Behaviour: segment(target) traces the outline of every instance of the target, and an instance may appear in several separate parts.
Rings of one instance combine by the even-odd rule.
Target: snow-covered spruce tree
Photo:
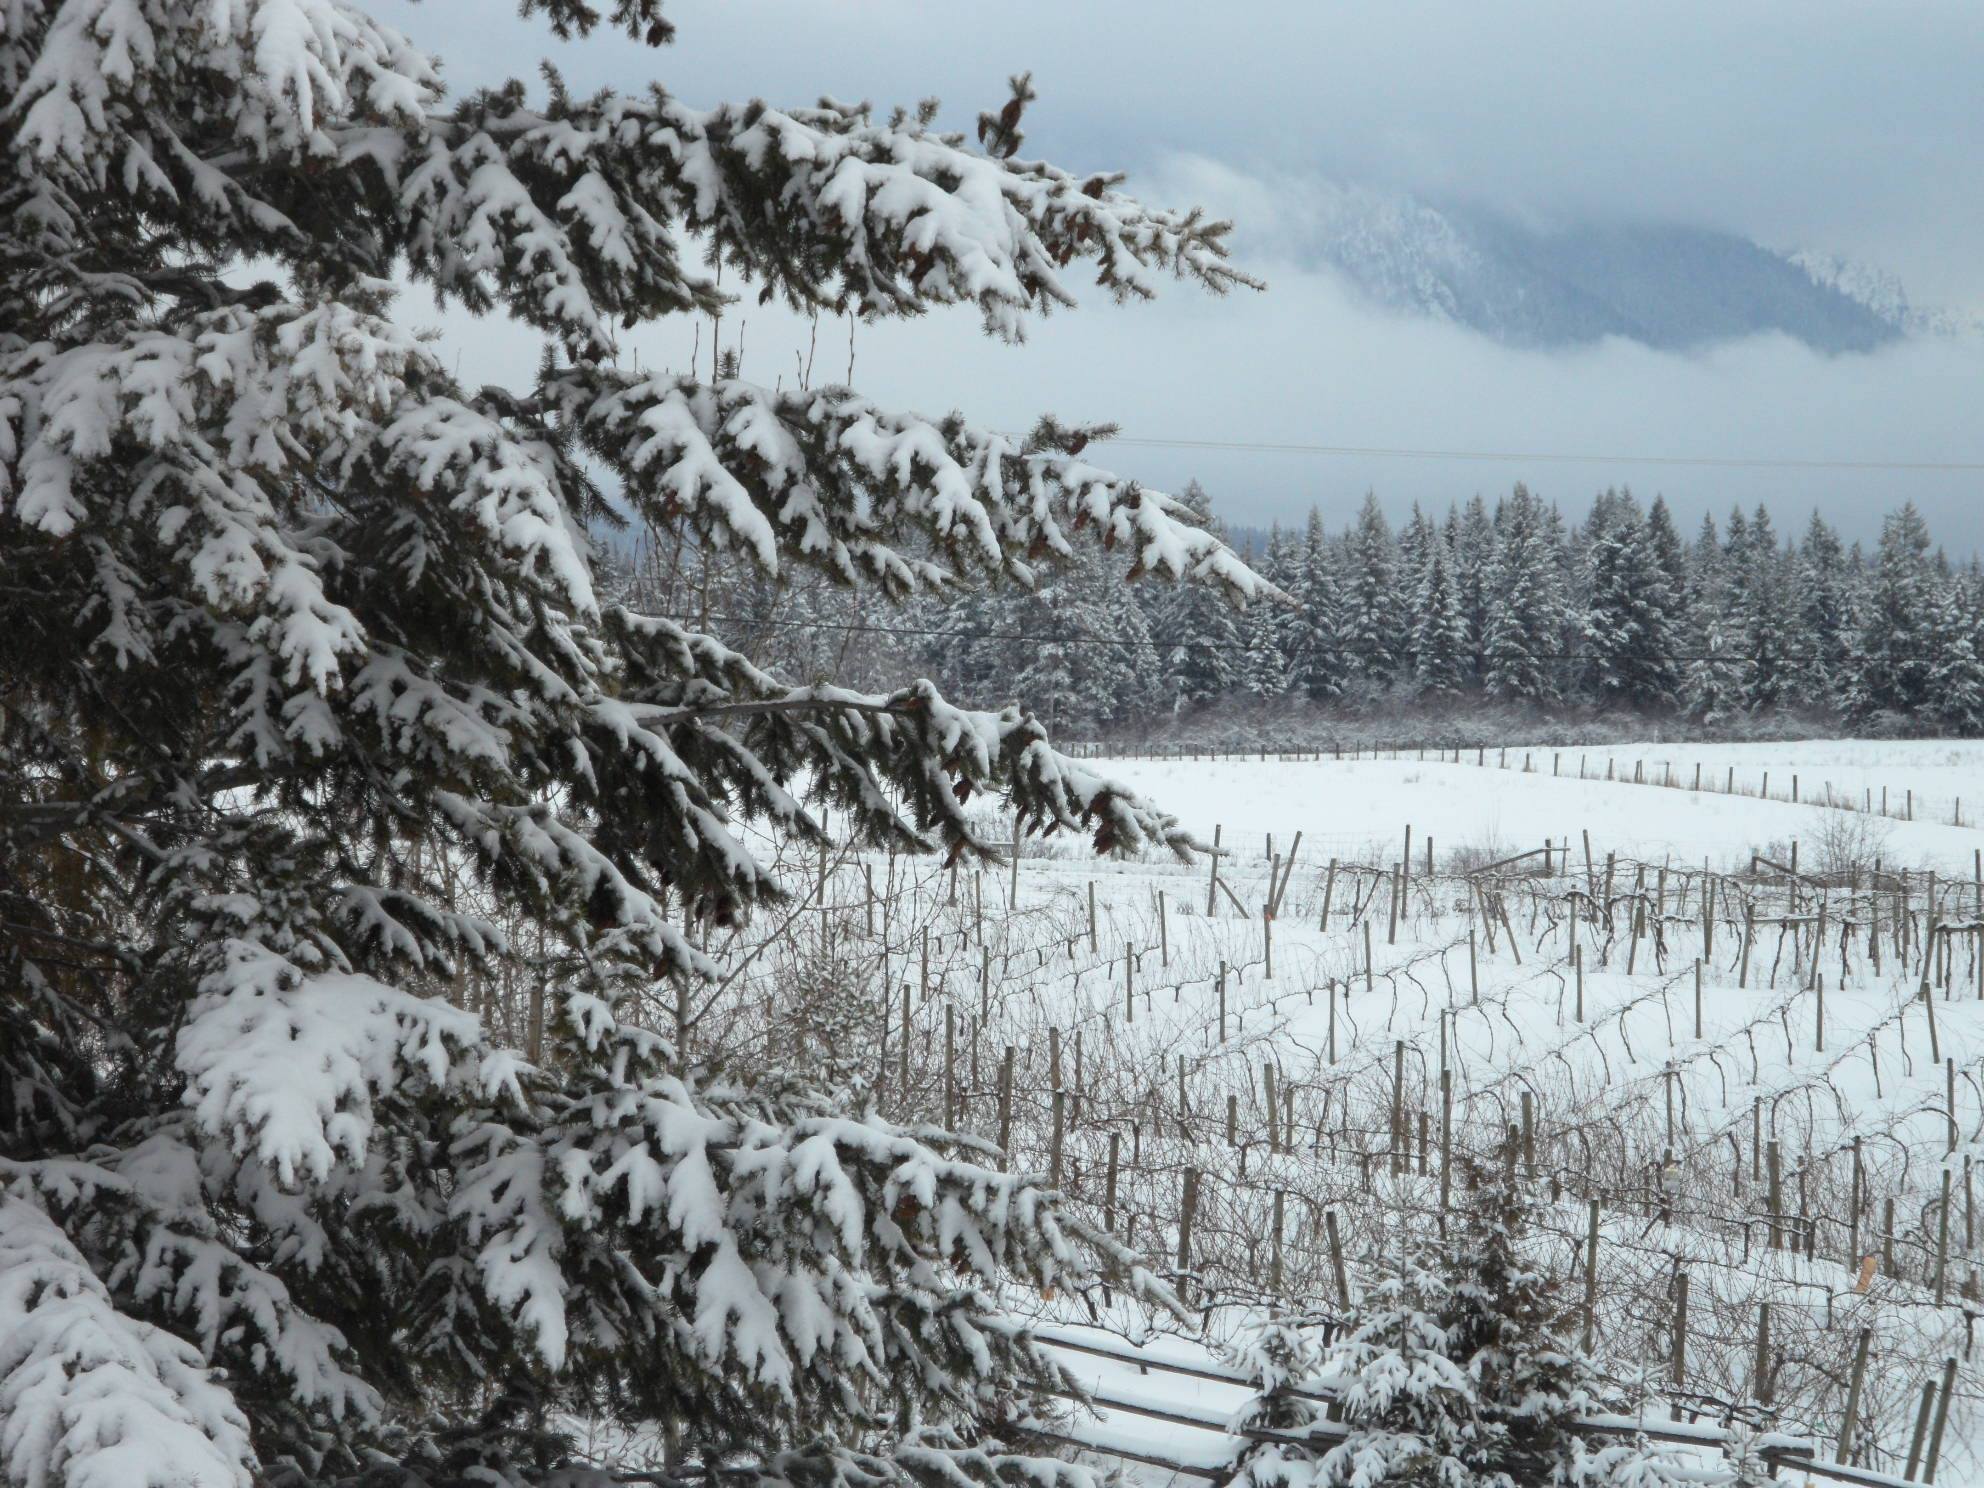
[[[1223,697],[1237,687],[1244,653],[1241,619],[1221,597],[1203,586],[1169,586],[1147,592],[1149,623],[1160,672],[1172,689],[1171,696],[1159,702],[1171,714]],[[1217,535],[1224,531],[1213,514],[1211,496],[1196,480],[1189,481],[1177,499],[1195,521]]]
[[[1292,687],[1312,702],[1324,702],[1341,695],[1347,669],[1339,632],[1341,591],[1336,568],[1336,553],[1326,533],[1320,510],[1312,506],[1307,519],[1294,595],[1297,601],[1295,634],[1297,638],[1289,659]]]
[[[1017,662],[1014,689],[1050,728],[1107,726],[1148,716],[1156,686],[1157,660],[1142,610],[1112,576],[1098,568],[1062,573],[1042,582],[1037,593],[1023,597],[1015,608],[1022,618],[1012,634],[1040,638],[1017,642],[1007,639],[995,643]],[[1250,619],[1275,607],[1259,606]]]
[[[1241,1413],[1240,1424],[1297,1431],[1319,1425],[1313,1412],[1300,1421],[1304,1403],[1289,1398],[1287,1383],[1304,1380],[1333,1395],[1341,1407],[1342,1427],[1314,1432],[1311,1440],[1262,1442],[1250,1447],[1232,1481],[1244,1488],[1364,1488],[1380,1484],[1414,1485],[1418,1488],[1470,1488],[1478,1482],[1486,1436],[1474,1377],[1456,1352],[1448,1324],[1454,1301],[1446,1255],[1431,1234],[1407,1241],[1407,1251],[1364,1289],[1339,1320],[1327,1348],[1316,1346],[1312,1329],[1300,1329],[1296,1337],[1278,1336],[1287,1326],[1277,1321],[1251,1353],[1260,1371],[1261,1394]]]
[[[1520,482],[1498,510],[1498,530],[1487,579],[1484,685],[1491,694],[1505,698],[1541,701],[1557,697],[1566,614],[1558,555],[1550,537],[1542,504]]]
[[[1623,1410],[1625,1401],[1571,1337],[1572,1322],[1556,1281],[1540,1270],[1527,1239],[1534,1213],[1508,1162],[1488,1174],[1470,1174],[1469,1191],[1445,1237],[1419,1237],[1336,1324],[1335,1336],[1325,1344],[1327,1320],[1294,1315],[1270,1318],[1244,1337],[1232,1360],[1255,1378],[1259,1391],[1238,1416],[1237,1427],[1286,1436],[1250,1447],[1237,1477],[1252,1488],[1371,1488],[1392,1484],[1437,1485],[1441,1488],[1656,1488],[1687,1482],[1743,1482],[1734,1466],[1721,1472],[1641,1438],[1600,1437],[1577,1423],[1585,1415]],[[1341,1423],[1327,1423],[1320,1394],[1340,1402]]]
[[[1261,702],[1281,698],[1287,690],[1290,667],[1282,649],[1281,628],[1266,606],[1258,606],[1248,614],[1244,634],[1245,654],[1241,685],[1248,696]]]
[[[1454,1270],[1446,1324],[1453,1356],[1463,1360],[1476,1385],[1487,1461],[1518,1485],[1565,1481],[1577,1440],[1576,1417],[1613,1406],[1598,1368],[1571,1338],[1571,1320],[1557,1281],[1541,1270],[1524,1244],[1532,1223],[1532,1203],[1520,1188],[1511,1163],[1500,1164],[1473,1184],[1448,1246],[1449,1266]]]
[[[1952,732],[1973,733],[1984,726],[1984,660],[1976,649],[1980,598],[1984,591],[1975,572],[1951,576],[1935,600],[1938,643],[1928,682],[1928,716]]]
[[[1609,492],[1596,503],[1587,526],[1590,534],[1588,598],[1581,635],[1589,684],[1597,698],[1639,708],[1662,708],[1674,702],[1679,684],[1675,639],[1667,621],[1672,608],[1664,573],[1646,538],[1644,520],[1634,497]]]
[[[1791,697],[1796,679],[1798,645],[1790,633],[1796,614],[1789,560],[1779,545],[1767,508],[1759,503],[1750,528],[1745,573],[1739,588],[1742,597],[1741,632],[1745,653],[1745,701],[1751,712],[1773,712]]]
[[[1935,628],[1933,571],[1929,556],[1931,542],[1925,523],[1911,501],[1885,518],[1855,649],[1859,668],[1853,697],[1857,712],[1870,713],[1885,711],[1902,716],[1914,715],[1929,703],[1929,680],[1938,638]]]
[[[1013,158],[1020,103],[982,124],[983,148],[859,108],[691,107],[662,91],[582,99],[513,85],[446,104],[431,60],[342,0],[21,0],[0,10],[0,1480],[123,1488],[547,1483],[566,1456],[561,1421],[664,1422],[699,1481],[878,1484],[1061,1476],[973,1434],[1055,1368],[999,1311],[998,1285],[1153,1287],[1129,1255],[967,1140],[897,1127],[792,1080],[694,1068],[659,1035],[658,988],[716,971],[687,926],[734,923],[781,890],[736,824],[817,839],[807,780],[867,842],[978,853],[965,798],[1003,791],[1025,830],[1084,829],[1102,850],[1182,840],[1171,818],[1057,755],[1027,712],[962,712],[924,683],[881,695],[785,682],[713,635],[603,601],[589,529],[611,518],[596,472],[646,525],[900,599],[943,586],[946,569],[1021,582],[1095,539],[1124,567],[1259,595],[1264,585],[1169,500],[1085,463],[1082,433],[1044,424],[1030,440],[879,408],[843,386],[790,391],[637,372],[617,358],[619,328],[721,303],[681,244],[700,242],[737,285],[805,309],[883,316],[967,303],[1001,336],[1069,296],[1061,271],[1086,259],[1109,294],[1145,296],[1161,271],[1224,289],[1223,225],[1135,205],[1115,182]],[[396,284],[535,327],[551,350],[531,387],[465,385],[450,355],[392,318]],[[499,975],[542,996],[542,1050],[531,1060],[494,1043],[476,1008]],[[667,30],[656,0],[616,0],[610,21],[651,42]],[[603,19],[585,0],[525,0],[562,32]],[[465,871],[495,916],[454,901],[447,882]]]
[[[1796,568],[1797,627],[1801,654],[1799,681],[1807,700],[1825,704],[1836,703],[1841,682],[1845,678],[1849,641],[1848,573],[1844,552],[1836,532],[1814,511],[1799,550]]]
[[[1475,677],[1486,676],[1485,644],[1488,627],[1490,599],[1490,574],[1494,548],[1495,529],[1481,495],[1473,495],[1458,517],[1449,516],[1450,550],[1454,556],[1460,609],[1467,630],[1470,666]]]
[[[1690,581],[1690,628],[1687,636],[1689,657],[1684,674],[1682,705],[1689,718],[1712,726],[1739,715],[1743,705],[1744,660],[1739,645],[1741,620],[1733,611],[1727,575],[1729,563],[1722,550],[1712,516],[1705,515],[1693,555],[1693,571]]]
[[[1404,601],[1397,587],[1398,549],[1374,492],[1367,492],[1356,522],[1347,535],[1344,557],[1345,584],[1341,632],[1344,649],[1355,676],[1381,684],[1393,679],[1403,645]]]
[[[1460,608],[1453,558],[1445,536],[1435,531],[1430,538],[1415,599],[1410,641],[1416,682],[1428,693],[1452,695],[1468,684],[1469,665],[1467,627]]]
[[[1670,628],[1677,634],[1685,619],[1689,589],[1685,549],[1664,496],[1657,494],[1648,509],[1645,530],[1646,538],[1665,583]]]

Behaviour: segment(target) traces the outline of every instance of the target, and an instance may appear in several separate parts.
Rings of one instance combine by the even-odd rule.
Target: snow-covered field
[[[1096,862],[1073,844],[1023,860],[1016,903],[1002,868],[954,880],[925,864],[877,859],[841,870],[829,902],[861,904],[872,880],[881,907],[838,952],[874,956],[893,998],[879,1084],[884,1108],[933,1119],[953,1082],[964,1127],[998,1137],[998,1050],[1014,1050],[1011,1145],[1016,1163],[1051,1164],[1057,1088],[1063,1089],[1062,1184],[1149,1254],[1176,1263],[1189,1172],[1197,1194],[1185,1281],[1205,1307],[1201,1357],[1266,1305],[1273,1274],[1298,1296],[1332,1295],[1323,1216],[1336,1214],[1352,1273],[1396,1249],[1399,1226],[1434,1223],[1447,1196],[1441,1132],[1450,1127],[1455,1165],[1486,1158],[1512,1124],[1530,1121],[1548,1264],[1580,1295],[1589,1200],[1601,1205],[1597,1337],[1616,1360],[1647,1365],[1661,1415],[1676,1273],[1691,1275],[1688,1391],[1739,1402],[1753,1393],[1758,1306],[1772,1309],[1771,1387],[1784,1428],[1825,1440],[1836,1429],[1854,1337],[1870,1328],[1876,1365],[1863,1402],[1863,1460],[1898,1472],[1921,1389],[1950,1354],[1968,1361],[1971,1316],[1984,1307],[1974,1157],[1984,1156],[1984,886],[1973,876],[1984,831],[1826,808],[1823,783],[1984,801],[1984,746],[1827,743],[1698,750],[1715,791],[1633,782],[1636,751],[1587,757],[1530,756],[1370,760],[1093,761],[1228,847],[1215,889],[1206,864]],[[1962,1363],[1940,1480],[1984,1474],[1984,1367]],[[1820,883],[1749,870],[1753,850],[1818,867],[1832,824],[1847,822],[1861,873]],[[1469,878],[1488,858],[1542,846],[1557,846],[1550,877],[1519,871]],[[1412,876],[1397,909],[1389,874],[1412,826]],[[1302,833],[1286,882],[1270,888],[1269,835],[1284,860]],[[1771,770],[1771,799],[1723,792],[1731,764],[1741,792]],[[1642,780],[1666,780],[1665,757],[1648,750]]]
[[[1603,780],[1607,755],[1592,753],[1583,762],[1598,778],[1576,779],[1577,756],[1562,757],[1563,775],[1552,777],[1549,752],[1532,751],[1532,773],[1521,772],[1521,751],[1510,751],[1511,766],[1452,760],[1104,759],[1094,767],[1145,792],[1209,841],[1218,826],[1225,844],[1263,847],[1271,833],[1283,852],[1299,829],[1306,855],[1357,857],[1375,850],[1395,858],[1410,824],[1417,854],[1430,834],[1436,847],[1517,852],[1569,839],[1581,858],[1586,831],[1598,855],[1609,850],[1727,870],[1797,839],[1811,852],[1839,812],[1825,807],[1824,785],[1833,784],[1835,797],[1863,804],[1870,788],[1877,804],[1884,783],[1896,811],[1910,787],[1917,789],[1917,818],[1911,822],[1858,812],[1887,861],[1969,875],[1984,831],[1929,818],[1927,804],[1963,801],[1966,824],[1984,818],[1984,744],[1816,743],[1808,761],[1798,745],[1705,746],[1687,757],[1671,756],[1679,789],[1660,786],[1669,757],[1627,750],[1611,754],[1619,779]],[[1768,770],[1772,798],[1723,793],[1733,763],[1739,792],[1759,789]],[[1704,790],[1690,790],[1696,757],[1704,762]],[[1634,764],[1644,759],[1646,783],[1632,783]],[[1788,801],[1794,771],[1799,774],[1799,803]]]

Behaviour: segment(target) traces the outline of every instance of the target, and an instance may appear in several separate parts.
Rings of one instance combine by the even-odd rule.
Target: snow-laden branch
[[[116,1309],[107,1289],[49,1215],[26,1200],[0,1192],[0,1471],[10,1483],[61,1483],[66,1488],[249,1488],[257,1468],[247,1421],[229,1392],[188,1343]]]
[[[940,586],[948,576],[913,557],[918,538],[963,570],[1030,577],[1030,560],[1071,558],[1084,531],[1129,559],[1128,574],[1214,584],[1241,602],[1277,594],[1180,502],[1082,460],[1083,436],[1047,424],[1026,440],[972,425],[956,414],[941,419],[884,409],[846,388],[778,391],[733,378],[706,385],[687,378],[648,377],[587,364],[555,375],[544,390],[549,403],[622,475],[628,497],[663,526],[681,517],[748,554],[769,573],[788,560],[815,566],[847,583],[875,583],[895,596]]]
[[[61,188],[81,195],[119,185],[149,207],[226,220],[263,250],[294,258],[335,225],[354,269],[384,277],[402,256],[439,290],[481,310],[498,303],[577,350],[608,354],[618,325],[721,303],[713,282],[681,263],[680,235],[706,238],[745,280],[801,309],[897,316],[953,303],[977,305],[992,333],[1018,340],[1029,315],[1075,302],[1062,274],[1075,260],[1093,260],[1097,284],[1119,299],[1149,297],[1166,272],[1216,291],[1256,283],[1227,262],[1226,225],[1199,212],[1149,208],[1120,192],[1116,173],[1073,174],[1042,162],[998,158],[914,121],[835,103],[785,110],[757,102],[698,110],[662,91],[574,100],[557,86],[545,107],[530,107],[520,85],[478,95],[443,113],[435,71],[403,36],[332,0],[267,0],[214,12],[81,0],[59,8],[1,120],[11,127],[13,148]],[[188,66],[212,84],[195,120],[165,121],[147,105]],[[335,224],[287,182],[294,169],[337,170],[348,193]]]

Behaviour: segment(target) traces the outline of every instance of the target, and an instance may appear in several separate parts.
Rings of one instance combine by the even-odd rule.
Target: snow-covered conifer
[[[1666,706],[1675,701],[1679,679],[1669,618],[1672,607],[1663,570],[1646,539],[1644,518],[1631,494],[1620,494],[1596,505],[1589,525],[1588,598],[1582,629],[1585,667],[1597,696],[1644,709]]]
[[[1082,265],[1116,298],[1148,296],[1162,273],[1227,288],[1222,223],[1136,205],[1116,180],[1013,157],[1022,91],[977,149],[915,117],[841,105],[692,107],[661,90],[576,98],[554,79],[445,99],[433,60],[344,0],[26,4],[0,18],[0,877],[0,1478],[72,1484],[543,1483],[569,1455],[558,1428],[574,1409],[671,1425],[688,1460],[819,1485],[1032,1472],[961,1432],[1059,1373],[992,1295],[1000,1277],[1067,1290],[1103,1274],[1150,1293],[1130,1256],[972,1141],[893,1124],[776,1073],[704,1069],[658,1034],[675,988],[713,975],[704,936],[785,892],[745,821],[783,840],[820,841],[819,800],[860,840],[910,850],[989,851],[969,798],[1006,795],[1023,831],[1082,830],[1102,849],[1183,843],[1173,819],[1054,750],[1031,712],[965,710],[925,683],[871,690],[778,675],[711,630],[612,599],[597,535],[618,512],[776,576],[809,572],[889,600],[944,591],[954,574],[1024,586],[1108,550],[1115,568],[1261,598],[1266,586],[1173,500],[1097,469],[1082,453],[1094,432],[1044,422],[1026,438],[880,406],[845,386],[786,387],[640,370],[620,355],[625,326],[717,309],[738,286],[804,310],[878,317],[967,305],[1008,339],[1037,311],[1069,304]],[[530,326],[551,349],[530,386],[480,386],[395,312],[397,285]],[[505,1046],[479,1013],[499,977],[531,985],[543,1018],[531,1057]],[[666,37],[657,0],[619,0],[609,18],[643,43]],[[543,0],[560,30],[609,19],[583,0]]]
[[[1612,1407],[1599,1368],[1569,1335],[1568,1314],[1557,1279],[1547,1274],[1529,1243],[1534,1206],[1520,1187],[1511,1161],[1480,1176],[1466,1199],[1448,1249],[1452,1294],[1445,1320],[1453,1356],[1465,1362],[1477,1389],[1483,1436],[1481,1455],[1517,1484],[1563,1481],[1577,1440],[1576,1417]]]
[[[1468,639],[1449,547],[1444,534],[1432,533],[1422,563],[1419,587],[1415,597],[1410,644],[1416,681],[1427,692],[1450,694],[1459,692],[1468,682]]]
[[[1250,697],[1264,701],[1281,697],[1287,691],[1290,667],[1282,648],[1282,629],[1279,618],[1267,604],[1253,607],[1246,617],[1244,671],[1241,685]]]
[[[1870,576],[1862,619],[1856,640],[1858,712],[1886,711],[1906,715],[1921,708],[1929,701],[1929,680],[1939,637],[1935,627],[1929,533],[1912,501],[1886,517]]]
[[[1705,516],[1694,552],[1689,588],[1692,598],[1688,647],[1681,702],[1689,717],[1712,726],[1739,715],[1744,705],[1744,660],[1740,644],[1741,620],[1734,610],[1727,574],[1730,564],[1720,545],[1712,516]]]
[[[1796,621],[1800,680],[1807,696],[1816,701],[1836,701],[1845,676],[1849,642],[1849,614],[1848,577],[1845,555],[1836,532],[1815,511],[1799,548],[1796,567]]]
[[[1683,622],[1689,593],[1686,554],[1670,510],[1662,495],[1657,494],[1648,509],[1645,528],[1646,538],[1663,577],[1669,603],[1668,616],[1671,628],[1676,628]]]
[[[1455,1351],[1451,1328],[1452,1284],[1436,1239],[1410,1241],[1408,1253],[1369,1284],[1337,1323],[1334,1337],[1313,1366],[1313,1380],[1337,1399],[1346,1433],[1320,1434],[1314,1443],[1262,1443],[1249,1450],[1234,1481],[1246,1488],[1354,1488],[1391,1483],[1440,1488],[1469,1488],[1476,1483],[1486,1437],[1475,1378]],[[1281,1406],[1273,1377],[1266,1375],[1254,1409],[1269,1413]],[[1290,1358],[1306,1363],[1299,1350]]]
[[[1209,589],[1196,585],[1141,586],[1159,675],[1168,687],[1168,695],[1156,698],[1153,707],[1172,713],[1228,695],[1239,686],[1244,658],[1243,617]],[[1189,481],[1177,500],[1190,518],[1207,530],[1223,537],[1223,529],[1214,513],[1211,496],[1197,480]]]
[[[1483,499],[1478,493],[1471,497],[1457,519],[1449,518],[1452,537],[1449,546],[1454,561],[1461,614],[1467,631],[1470,667],[1476,678],[1486,675],[1485,648],[1492,593],[1491,578],[1495,530]]]
[[[1780,707],[1792,696],[1798,664],[1791,630],[1796,614],[1788,562],[1780,548],[1767,508],[1760,503],[1754,514],[1739,589],[1742,607],[1739,622],[1745,656],[1744,701],[1752,712],[1770,712]]]
[[[1520,482],[1498,509],[1498,529],[1487,580],[1487,624],[1483,642],[1485,658],[1484,683],[1490,693],[1503,698],[1547,700],[1557,695],[1565,611],[1558,556],[1547,532],[1544,509]]]
[[[1984,661],[1977,649],[1981,595],[1978,578],[1974,573],[1953,577],[1943,585],[1936,601],[1937,648],[1928,681],[1928,707],[1933,718],[1947,729],[1973,734],[1984,728]]]
[[[1380,682],[1392,680],[1404,645],[1404,598],[1398,588],[1398,549],[1374,493],[1367,493],[1347,542],[1342,634],[1345,651],[1358,677]]]
[[[1290,657],[1292,686],[1311,701],[1325,701],[1341,694],[1346,679],[1347,663],[1341,638],[1341,581],[1337,566],[1337,550],[1328,538],[1319,509],[1310,508],[1292,594],[1296,600],[1293,629],[1296,640]]]

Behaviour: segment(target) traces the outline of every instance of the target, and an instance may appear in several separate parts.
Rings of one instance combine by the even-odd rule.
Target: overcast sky
[[[1655,219],[1728,230],[1768,245],[1838,252],[1897,273],[1915,301],[1984,315],[1984,15],[1977,3],[1565,4],[1082,3],[1024,0],[966,6],[922,0],[672,0],[678,42],[651,52],[610,33],[565,46],[496,0],[394,0],[372,6],[438,54],[457,89],[523,72],[550,54],[578,88],[661,83],[695,104],[754,96],[801,105],[825,93],[891,105],[938,94],[951,128],[1002,99],[1006,74],[1031,68],[1042,97],[1029,112],[1026,151],[1075,169],[1127,168],[1132,190],[1169,205],[1196,199],[1235,216],[1238,257],[1271,281],[1268,294],[1213,301],[1180,285],[1148,307],[1093,306],[1042,323],[1020,349],[985,342],[970,311],[855,331],[855,384],[880,400],[1016,426],[1047,409],[1149,437],[1607,456],[1594,462],[1402,459],[1115,446],[1110,463],[1162,485],[1198,474],[1237,520],[1297,519],[1313,500],[1338,524],[1371,487],[1395,510],[1504,489],[1517,478],[1575,510],[1606,483],[1665,492],[1690,523],[1706,508],[1766,499],[1788,527],[1816,504],[1853,536],[1873,535],[1881,512],[1912,495],[1954,549],[1984,546],[1984,473],[1727,468],[1642,464],[1627,456],[1984,463],[1984,339],[1904,341],[1872,354],[1826,357],[1778,336],[1675,355],[1617,341],[1561,353],[1512,350],[1465,330],[1371,310],[1329,272],[1297,262],[1286,227],[1315,181],[1342,181],[1488,207],[1542,225]],[[746,375],[768,382],[789,374],[804,329],[755,309],[725,320],[724,345],[743,327]],[[490,375],[528,375],[529,342],[483,324],[466,335]],[[644,359],[683,366],[694,331],[666,326],[639,333]],[[821,325],[819,356],[844,376],[849,327]]]

